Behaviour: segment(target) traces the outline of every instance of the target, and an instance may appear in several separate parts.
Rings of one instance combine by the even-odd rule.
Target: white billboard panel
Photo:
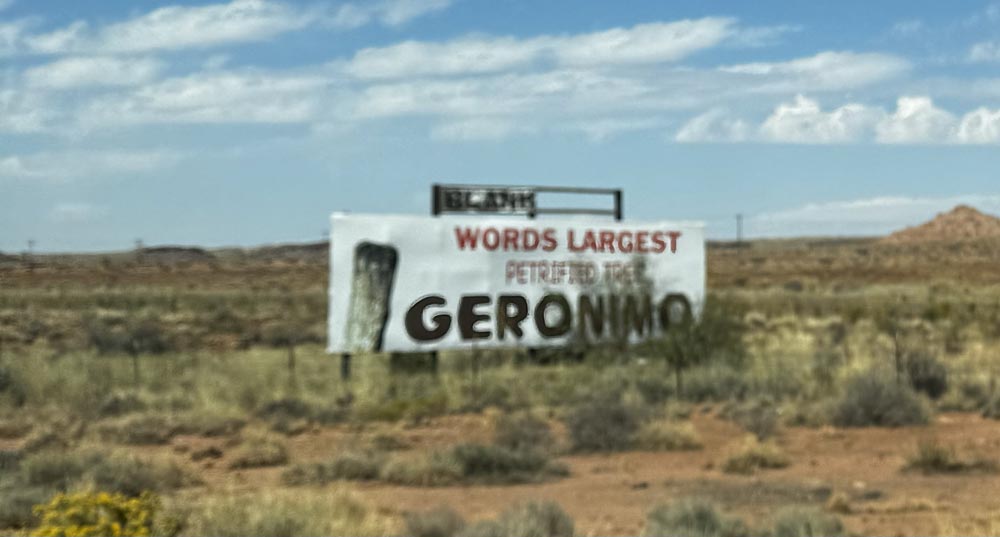
[[[661,334],[685,315],[699,312],[705,296],[705,250],[703,226],[695,222],[606,222],[591,220],[514,220],[509,218],[427,217],[338,214],[332,215],[329,326],[329,352],[423,351],[453,348],[562,346],[574,341],[638,341]]]

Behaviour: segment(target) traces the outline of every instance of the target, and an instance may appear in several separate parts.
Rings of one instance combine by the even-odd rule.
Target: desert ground
[[[962,208],[890,237],[774,240],[708,244],[709,307],[701,324],[682,337],[631,347],[611,344],[531,355],[521,351],[443,352],[438,360],[376,355],[355,357],[350,378],[341,378],[339,358],[324,353],[328,253],[324,244],[270,246],[256,249],[155,248],[98,255],[0,255],[0,529],[9,534],[39,534],[70,525],[68,510],[84,508],[102,493],[148,513],[141,528],[158,535],[593,535],[999,534],[1000,530],[1000,392],[1000,237],[995,218]]]

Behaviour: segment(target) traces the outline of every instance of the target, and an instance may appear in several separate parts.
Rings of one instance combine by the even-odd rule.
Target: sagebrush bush
[[[110,441],[128,445],[160,445],[169,443],[177,431],[174,423],[165,416],[157,414],[127,416],[117,421],[101,425],[100,430],[103,437]]]
[[[934,441],[920,442],[916,451],[907,460],[904,471],[919,471],[926,475],[948,473],[967,473],[971,472],[996,473],[1000,468],[997,461],[980,457],[968,460],[960,458],[954,449],[940,444]]]
[[[443,506],[431,510],[404,514],[405,532],[406,537],[454,537],[466,527],[466,522],[459,514],[449,507]]]
[[[730,455],[725,461],[722,468],[726,473],[750,474],[759,469],[777,469],[789,466],[790,460],[778,446],[772,442],[758,442],[755,437],[750,437],[741,447],[738,451]]]
[[[428,487],[452,485],[461,481],[463,477],[459,463],[442,452],[432,452],[428,454],[421,454],[417,455],[409,454],[390,458],[380,472],[380,479],[390,483],[408,486],[423,486]]]
[[[144,400],[137,395],[130,393],[112,393],[103,399],[100,403],[97,409],[97,415],[103,417],[119,417],[127,414],[141,412],[146,410],[147,406]]]
[[[660,420],[644,424],[637,433],[635,439],[635,444],[639,449],[672,451],[683,450],[696,450],[702,448],[702,444],[698,435],[692,424],[688,422],[677,422]]]
[[[61,490],[65,490],[73,483],[81,479],[87,471],[104,460],[104,456],[100,453],[88,451],[83,452],[43,451],[28,456],[22,460],[19,466],[18,479],[21,484],[27,486],[47,487]]]
[[[834,404],[831,418],[834,425],[841,427],[863,427],[872,426],[895,427],[927,424],[930,418],[930,412],[926,405],[911,388],[874,373],[849,378],[842,395]]]
[[[732,403],[723,410],[723,416],[735,422],[748,432],[753,434],[761,441],[767,440],[776,434],[779,426],[779,406],[769,399],[761,398],[739,403]]]
[[[45,503],[56,493],[56,489],[45,487],[12,486],[0,488],[0,529],[22,529],[35,526],[37,522],[37,517],[34,511],[34,506]]]
[[[190,537],[295,537],[306,536],[347,535],[359,537],[393,535],[398,534],[394,521],[388,517],[379,513],[352,495],[339,489],[323,494],[310,496],[269,494],[214,496],[198,500],[176,513],[180,526],[178,534]]]
[[[779,511],[775,517],[772,533],[773,537],[838,537],[845,534],[843,525],[838,517],[826,513],[816,508],[788,507]]]
[[[174,462],[164,459],[143,459],[129,455],[119,454],[103,458],[87,470],[86,477],[97,490],[123,494],[127,496],[138,496],[147,491],[164,492],[190,485],[199,482]]]
[[[555,438],[549,425],[546,421],[528,413],[515,413],[513,414],[503,414],[497,417],[494,424],[494,444],[515,451],[536,451],[551,452],[555,444]]]
[[[564,418],[569,434],[573,450],[580,452],[620,451],[631,447],[633,438],[642,423],[644,415],[642,410],[625,404],[617,393],[610,392],[599,394],[581,401],[569,409]]]
[[[453,446],[447,450],[411,455],[398,456],[390,460],[382,469],[380,479],[397,484],[416,486],[441,486],[459,483],[507,484],[537,482],[548,478],[569,475],[566,466],[549,458],[545,453],[531,450],[513,450],[497,445],[465,443]]]
[[[362,481],[378,479],[383,462],[382,458],[373,453],[344,452],[328,462],[295,465],[284,472],[282,478],[285,483],[291,485],[323,484],[338,480]]]
[[[914,351],[907,354],[905,364],[907,378],[914,390],[924,393],[932,399],[939,399],[948,389],[948,373],[946,367],[933,355],[925,351]]]
[[[690,499],[667,505],[657,506],[648,513],[645,526],[642,532],[643,537],[746,537],[750,534],[748,528],[741,520],[721,514],[714,505],[705,501]]]
[[[541,452],[532,450],[512,450],[502,446],[466,443],[454,446],[448,452],[447,456],[455,460],[463,478],[468,481],[494,483],[523,483],[536,481],[553,476],[566,476],[569,470],[562,464],[551,461],[548,456]]]
[[[285,444],[275,438],[264,436],[255,436],[245,440],[236,451],[229,465],[230,469],[241,469],[285,465],[289,460],[289,455]]]
[[[155,518],[160,508],[160,500],[154,495],[146,493],[139,497],[129,497],[119,494],[111,494],[104,492],[81,492],[70,494],[57,494],[48,503],[35,507],[36,513],[40,520],[40,525],[29,534],[33,537],[49,537],[62,536],[85,537],[145,537],[152,534]]]
[[[462,537],[571,537],[575,534],[574,521],[557,503],[547,501],[545,502],[531,502],[518,505],[503,512],[494,520],[480,521],[467,527],[458,534]]]

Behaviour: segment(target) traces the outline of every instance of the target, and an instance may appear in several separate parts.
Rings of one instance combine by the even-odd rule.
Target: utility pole
[[[742,246],[743,240],[743,214],[739,212],[736,216],[736,224],[737,228],[736,235],[736,240],[738,245]]]
[[[29,273],[32,273],[34,268],[34,249],[36,242],[34,239],[29,239],[27,242],[27,251],[26,260]]]

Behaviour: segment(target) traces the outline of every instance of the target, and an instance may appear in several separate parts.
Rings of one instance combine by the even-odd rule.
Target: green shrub
[[[939,399],[948,389],[948,372],[944,365],[939,360],[929,353],[924,351],[916,351],[908,353],[905,364],[907,377],[914,390],[924,393],[932,399]]]
[[[779,423],[779,416],[778,405],[767,399],[756,399],[743,403],[731,403],[723,412],[724,417],[735,422],[748,432],[753,434],[761,441],[767,440],[776,434]]]
[[[391,519],[379,513],[354,497],[341,491],[334,491],[328,494],[307,496],[270,494],[215,496],[196,500],[185,510],[178,509],[177,516],[182,521],[178,534],[193,537],[293,537],[306,536],[347,535],[359,537],[393,535],[398,534]]]
[[[34,426],[31,420],[23,416],[18,416],[0,420],[0,439],[19,439],[28,435],[32,430]]]
[[[34,506],[45,503],[55,493],[55,489],[44,487],[32,487],[17,486],[13,487],[0,488],[0,529],[21,529],[35,526],[38,519],[33,510]]]
[[[459,533],[459,537],[572,537],[574,533],[574,524],[572,518],[557,504],[553,502],[531,502],[516,506],[503,512],[495,521],[482,521],[467,527]]]
[[[463,530],[466,524],[463,518],[451,508],[442,506],[431,510],[417,513],[408,513],[404,514],[405,528],[405,534],[409,537],[453,537]]]
[[[894,427],[926,424],[929,420],[929,410],[912,389],[873,373],[869,373],[849,379],[842,397],[834,404],[832,419],[834,425],[842,427],[860,427],[873,426]]]
[[[18,469],[23,455],[21,451],[17,450],[0,449],[0,475],[8,475]]]
[[[564,419],[568,430],[573,450],[580,452],[599,452],[624,450],[630,447],[634,436],[642,422],[642,412],[636,408],[626,405],[617,393],[604,393],[582,401],[570,408]]]
[[[390,459],[382,469],[379,476],[384,481],[398,485],[431,487],[436,486],[446,486],[461,482],[463,475],[459,463],[442,452],[434,452],[427,454],[398,456]]]
[[[146,410],[147,406],[143,400],[135,394],[123,393],[113,393],[104,398],[100,403],[97,410],[98,416],[105,417],[119,417],[127,414],[141,412]]]
[[[289,459],[287,448],[282,442],[270,437],[256,437],[247,440],[239,447],[229,465],[230,469],[241,469],[285,465]]]
[[[772,442],[761,443],[754,437],[750,437],[737,452],[729,456],[724,463],[722,468],[726,473],[750,474],[759,469],[777,469],[789,466],[790,460],[778,446]]]
[[[741,520],[722,515],[712,504],[698,500],[685,500],[674,504],[657,506],[647,515],[646,523],[642,533],[643,537],[745,537],[749,536],[749,530]]]
[[[81,479],[88,470],[103,461],[105,457],[98,452],[75,452],[43,451],[27,457],[21,461],[19,471],[19,480],[21,484],[31,487],[44,487],[65,490],[73,483]]]
[[[555,439],[548,423],[544,420],[527,413],[502,414],[495,420],[494,444],[515,451],[536,451],[551,452],[555,444]]]
[[[655,421],[643,425],[636,435],[635,443],[640,449],[673,451],[686,450],[696,450],[702,448],[702,444],[692,424],[667,421]]]
[[[164,492],[197,483],[194,479],[175,463],[164,460],[141,459],[133,456],[116,455],[102,459],[87,471],[87,477],[93,484],[97,490],[123,494],[127,496],[136,497],[147,491]]]
[[[373,455],[353,452],[348,452],[339,455],[329,462],[323,463],[301,464],[293,466],[283,473],[282,478],[285,483],[291,485],[323,484],[338,480],[364,481],[378,479],[382,463],[382,459]]]
[[[775,518],[773,529],[773,537],[838,537],[845,534],[841,521],[835,516],[827,514],[816,508],[788,507],[779,511]]]
[[[103,437],[107,440],[129,445],[160,445],[169,443],[176,433],[175,424],[169,419],[161,415],[150,414],[148,415],[137,415],[125,417],[118,421],[104,424],[100,428]]]
[[[958,457],[954,449],[939,444],[935,442],[921,442],[918,446],[917,451],[908,458],[904,471],[919,471],[926,475],[934,474],[979,472],[986,473],[995,473],[1000,469],[996,461],[983,458],[964,460]]]
[[[569,473],[564,465],[551,462],[546,455],[538,451],[526,450],[515,451],[498,445],[460,444],[451,449],[447,456],[455,461],[463,478],[468,481],[492,483],[524,483],[537,481],[550,476],[564,476]]]

